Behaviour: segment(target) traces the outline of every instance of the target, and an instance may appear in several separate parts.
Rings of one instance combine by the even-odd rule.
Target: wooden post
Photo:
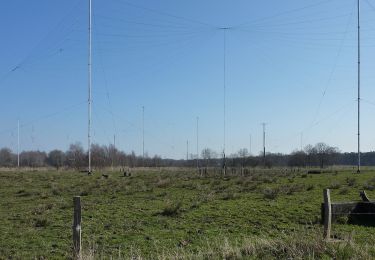
[[[332,211],[330,195],[330,191],[329,189],[325,189],[323,190],[324,202],[324,239],[328,240],[331,236],[331,227]]]
[[[80,196],[75,196],[73,199],[74,207],[74,211],[73,228],[72,226],[73,232],[73,255],[74,259],[80,259],[81,257],[81,203]]]

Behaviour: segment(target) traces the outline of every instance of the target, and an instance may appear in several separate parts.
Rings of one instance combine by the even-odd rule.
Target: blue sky
[[[111,143],[115,134],[118,148],[128,152],[133,150],[140,155],[142,148],[142,106],[145,106],[145,150],[151,155],[157,154],[172,158],[185,158],[187,139],[191,154],[196,152],[196,116],[200,117],[199,148],[209,147],[217,151],[223,150],[223,88],[224,32],[219,27],[231,27],[226,33],[226,154],[236,153],[240,148],[249,148],[249,135],[252,135],[252,152],[256,154],[262,149],[262,122],[267,122],[267,151],[288,153],[300,147],[302,134],[303,145],[322,141],[346,151],[356,151],[356,105],[357,89],[356,0],[303,1],[299,0],[236,1],[210,0],[205,1],[139,0],[93,0],[93,142],[103,144]],[[0,44],[0,146],[16,149],[17,137],[17,118],[21,123],[21,149],[67,149],[70,143],[80,141],[87,148],[87,1],[7,0],[2,2],[0,10],[0,30],[2,37]],[[373,118],[375,113],[375,0],[362,0],[362,151],[375,150],[375,126]]]

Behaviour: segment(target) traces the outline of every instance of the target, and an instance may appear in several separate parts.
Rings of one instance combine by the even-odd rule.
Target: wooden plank
[[[331,236],[331,226],[332,212],[330,195],[330,191],[329,189],[325,189],[323,190],[324,204],[324,239],[328,240]]]
[[[73,199],[74,208],[73,227],[72,226],[73,232],[73,258],[76,259],[80,259],[81,257],[81,203],[80,196],[75,196]]]

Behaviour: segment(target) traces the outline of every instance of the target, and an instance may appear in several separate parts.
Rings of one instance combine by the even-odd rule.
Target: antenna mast
[[[197,170],[199,174],[199,141],[198,143],[199,139],[199,117],[197,117],[196,120],[196,138],[197,136],[196,142],[197,156],[196,160]]]
[[[144,167],[145,152],[144,147],[144,111],[145,109],[143,105],[142,107],[142,166]]]
[[[264,168],[266,165],[266,150],[265,145],[266,139],[265,141],[266,135],[266,128],[265,130],[266,123],[262,123],[263,129],[263,156]]]
[[[250,138],[249,142],[250,140],[249,145],[249,155],[251,155],[252,151],[252,137],[250,133]]]
[[[224,126],[223,133],[223,174],[226,175],[226,31],[230,29],[229,27],[222,27],[218,29],[224,30],[222,31],[224,32],[223,45],[224,48],[223,53],[223,92],[224,96],[223,101],[223,128]]]
[[[360,173],[361,171],[361,163],[360,144],[360,82],[361,84],[360,78],[361,74],[360,57],[361,59],[360,50],[360,0],[357,0],[357,21],[358,29],[357,33],[358,39],[358,101],[358,141],[357,139],[358,145],[358,166],[357,173]]]
[[[19,169],[20,165],[20,124],[18,119],[17,130],[18,128],[17,135],[17,166]]]
[[[89,34],[89,40],[88,67],[88,165],[88,174],[91,175],[91,119],[92,107],[91,109],[92,101],[92,0],[89,0],[89,24],[88,28]]]

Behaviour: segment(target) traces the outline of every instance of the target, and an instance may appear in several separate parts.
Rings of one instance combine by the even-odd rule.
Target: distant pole
[[[266,123],[262,123],[263,129],[263,156],[264,168],[266,165],[266,150],[265,146],[266,142],[266,127],[265,129]]]
[[[360,173],[361,171],[361,165],[360,138],[360,82],[361,84],[360,78],[361,74],[360,57],[361,59],[360,50],[360,0],[357,0],[357,21],[358,29],[357,33],[358,39],[358,101],[358,141],[357,139],[358,145],[358,166],[357,173]]]
[[[197,156],[196,161],[198,173],[199,171],[199,117],[197,117],[196,120],[196,139],[197,137],[196,142]]]
[[[142,107],[142,166],[144,167],[145,152],[144,145],[145,145],[144,142],[144,113],[145,109],[143,105]]]
[[[114,168],[114,162],[116,147],[116,137],[114,134],[113,139],[113,147],[112,162],[112,172]]]
[[[18,128],[17,135],[17,166],[19,169],[20,165],[20,124],[18,119],[17,130]]]
[[[249,142],[250,140],[249,145],[249,155],[251,155],[252,151],[252,137],[250,133],[250,138]]]
[[[91,174],[91,121],[92,107],[91,109],[92,103],[92,0],[89,0],[89,23],[88,27],[89,33],[89,43],[88,64],[88,173]]]
[[[221,30],[223,30],[223,77],[223,103],[223,150],[223,164],[224,176],[226,173],[226,32],[231,28],[227,27],[222,27]]]
[[[188,162],[189,158],[189,142],[188,139],[186,143],[187,147],[187,149],[186,152],[187,150],[186,155],[186,159]]]

